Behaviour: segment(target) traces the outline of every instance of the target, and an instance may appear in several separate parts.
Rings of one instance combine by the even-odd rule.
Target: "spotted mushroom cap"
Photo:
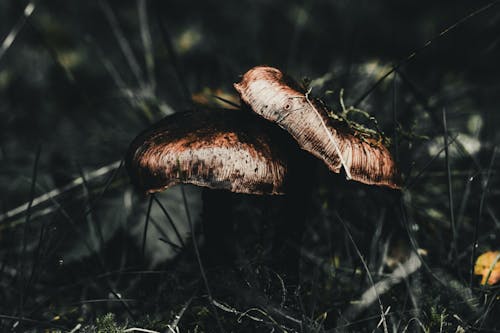
[[[126,166],[132,181],[138,188],[147,193],[159,192],[179,183],[187,183],[215,189],[225,189],[233,192],[253,194],[284,194],[287,166],[287,148],[291,142],[279,128],[250,113],[237,110],[193,110],[174,114],[163,119],[137,136],[131,144],[126,157]]]

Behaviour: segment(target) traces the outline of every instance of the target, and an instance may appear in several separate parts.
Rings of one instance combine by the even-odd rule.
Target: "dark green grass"
[[[15,40],[0,53],[0,211],[0,259],[0,323],[2,330],[121,331],[136,328],[165,332],[255,332],[266,331],[333,332],[339,331],[442,332],[500,330],[497,286],[480,286],[478,277],[472,275],[473,262],[481,252],[499,249],[500,211],[498,108],[500,42],[498,36],[500,5],[486,1],[420,2],[411,4],[327,1],[216,2],[175,1],[170,3],[138,0],[70,3],[63,1],[39,1],[27,21],[22,14],[26,4],[14,1],[0,2],[0,43],[12,32]],[[150,201],[133,191],[120,162],[131,139],[145,127],[167,114],[192,107],[190,95],[211,87],[231,94],[239,75],[258,63],[280,67],[299,79],[308,76],[315,96],[321,97],[338,112],[341,88],[346,106],[354,105],[376,117],[380,127],[391,140],[406,184],[401,192],[355,184],[320,167],[303,176],[319,179],[309,204],[315,208],[303,237],[299,280],[275,272],[269,256],[273,235],[272,217],[281,212],[266,199],[235,194],[234,204],[226,208],[234,217],[238,263],[232,267],[206,267],[199,191],[191,187],[172,189]],[[193,245],[193,237],[199,246],[199,259]],[[369,293],[376,284],[378,293]]]

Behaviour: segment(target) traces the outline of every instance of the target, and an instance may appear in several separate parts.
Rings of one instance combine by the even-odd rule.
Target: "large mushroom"
[[[204,227],[207,234],[208,251],[218,248],[216,256],[231,252],[224,249],[223,243],[232,241],[233,237],[228,231],[231,227],[231,218],[219,202],[228,205],[231,199],[227,194],[231,192],[260,195],[287,194],[283,219],[277,250],[288,264],[294,261],[298,254],[297,248],[303,231],[307,212],[303,205],[308,199],[313,180],[306,176],[311,174],[311,161],[322,160],[331,171],[339,173],[343,167],[347,178],[367,184],[399,188],[399,176],[390,152],[380,141],[366,135],[329,116],[328,112],[320,102],[313,100],[291,79],[275,68],[261,66],[249,70],[235,87],[240,94],[242,100],[254,113],[241,110],[198,110],[178,113],[164,119],[139,135],[132,143],[127,154],[126,165],[133,183],[145,193],[154,193],[180,183],[188,183],[221,191],[216,195],[205,197],[204,207],[209,210],[212,203],[220,207],[205,215],[212,222]]]

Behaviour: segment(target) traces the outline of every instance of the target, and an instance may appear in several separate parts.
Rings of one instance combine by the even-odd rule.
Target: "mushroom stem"
[[[314,190],[318,185],[318,179],[317,174],[318,167],[322,167],[313,156],[302,151],[290,160],[289,177],[290,185],[287,192],[283,198],[284,203],[282,213],[275,227],[272,256],[274,269],[286,276],[286,282],[290,285],[295,285],[298,281],[302,242],[303,236],[306,229],[306,224],[310,219],[314,210],[315,202]]]
[[[234,194],[228,191],[222,190],[216,190],[204,189],[202,193],[203,207],[202,219],[203,223],[203,230],[205,238],[204,252],[203,256],[208,267],[214,267],[222,265],[232,265],[237,257],[235,252],[236,248],[232,209],[234,202]]]

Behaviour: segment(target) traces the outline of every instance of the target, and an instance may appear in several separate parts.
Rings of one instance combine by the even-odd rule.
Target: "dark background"
[[[471,273],[473,260],[484,251],[498,249],[499,209],[498,147],[500,51],[500,3],[484,1],[203,1],[37,1],[32,16],[24,20],[25,1],[0,1],[0,42],[17,30],[12,46],[0,48],[0,210],[3,214],[0,223],[0,320],[3,329],[58,328],[70,330],[80,324],[88,330],[137,326],[164,331],[180,312],[180,331],[219,331],[217,320],[229,331],[293,330],[302,331],[354,330],[371,331],[379,324],[381,310],[377,300],[360,310],[354,304],[373,283],[389,280],[390,273],[417,252],[424,264],[380,295],[389,331],[417,330],[498,329],[498,287],[483,287]],[[149,124],[173,112],[193,107],[193,100],[223,107],[211,94],[236,99],[232,86],[247,69],[260,64],[275,66],[299,79],[310,78],[314,96],[322,97],[335,110],[340,111],[339,94],[343,88],[346,106],[355,105],[376,117],[385,134],[393,140],[392,148],[406,183],[402,193],[347,182],[323,170],[303,177],[320,177],[310,203],[315,207],[304,234],[299,284],[281,289],[281,281],[263,259],[269,242],[260,201],[237,195],[232,211],[245,265],[240,272],[211,271],[208,276],[214,299],[227,307],[214,309],[209,304],[189,238],[190,233],[179,187],[157,196],[171,214],[186,245],[183,249],[158,205],[154,203],[143,251],[143,236],[148,200],[132,190],[123,168],[116,170],[131,140]],[[203,251],[201,190],[186,186],[188,206],[196,226]],[[446,116],[449,145],[448,160],[444,151],[443,112]],[[39,203],[32,199],[58,188]],[[253,290],[259,301],[247,296],[244,290]],[[396,64],[397,72],[379,81]]]

